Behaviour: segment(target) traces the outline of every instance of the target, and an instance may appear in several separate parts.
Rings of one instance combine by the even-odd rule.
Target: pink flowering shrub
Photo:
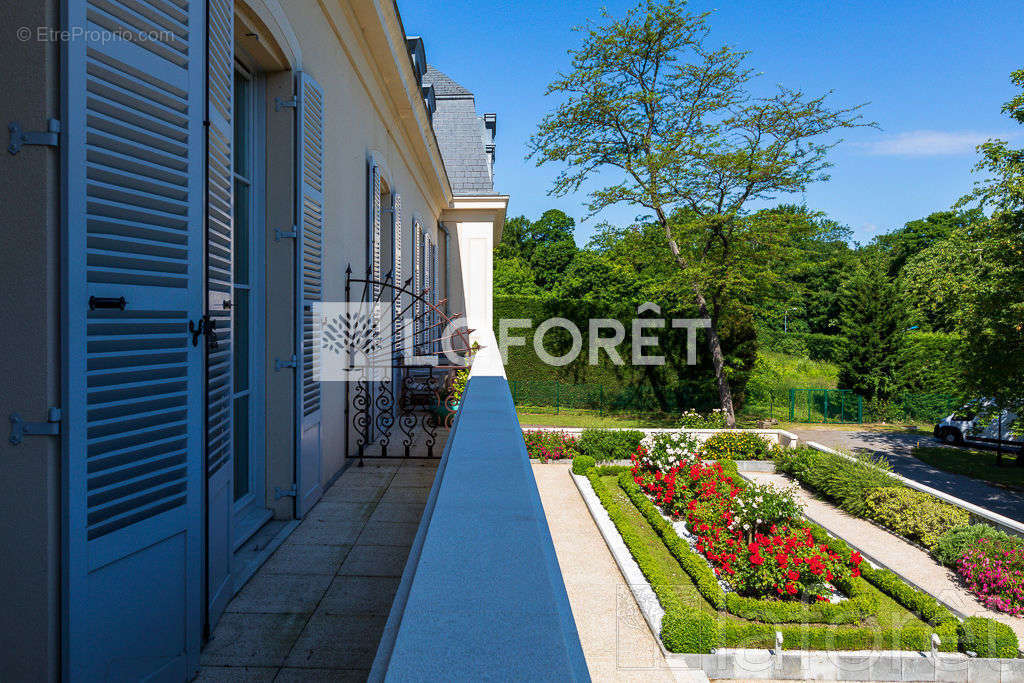
[[[986,607],[1016,616],[1024,614],[1024,548],[1014,547],[999,543],[995,543],[989,538],[980,538],[975,545],[966,550],[957,563],[957,572],[971,590]]]
[[[525,443],[530,458],[544,461],[570,459],[578,454],[577,440],[575,436],[561,432],[546,430],[531,430],[523,433]]]

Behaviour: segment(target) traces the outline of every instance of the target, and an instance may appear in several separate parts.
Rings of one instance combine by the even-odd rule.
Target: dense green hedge
[[[969,523],[969,515],[966,510],[953,506],[925,493],[899,486],[878,488],[866,494],[867,516],[871,519],[902,536],[931,550],[936,546],[943,534]]]
[[[647,579],[665,612],[662,622],[661,638],[668,650],[676,652],[709,653],[719,644],[717,622],[714,615],[683,603],[671,588],[669,579],[639,532],[630,525],[623,510],[598,479],[597,470],[592,467],[586,474],[595,492],[642,572]]]
[[[959,649],[964,652],[971,651],[976,653],[978,657],[999,657],[1012,658],[1018,656],[1018,640],[1012,629],[1007,625],[990,619],[977,617],[969,617],[958,627]]]
[[[508,336],[525,337],[525,345],[509,346],[505,367],[517,405],[554,406],[554,381],[559,380],[560,406],[598,409],[609,411],[680,413],[687,409],[707,410],[719,404],[712,364],[701,332],[696,366],[686,363],[686,330],[668,326],[645,334],[658,336],[660,344],[643,349],[644,356],[664,355],[666,362],[660,366],[631,364],[631,323],[637,316],[635,307],[608,308],[589,302],[534,296],[494,296],[494,327],[500,343],[502,319],[529,319],[532,327],[509,328]],[[756,333],[749,319],[722,321],[719,331],[728,364],[735,403],[739,406],[743,404],[745,387],[756,358]],[[583,342],[581,352],[573,362],[559,367],[548,365],[539,358],[534,347],[534,335],[539,322],[556,317],[573,321],[580,330]],[[624,325],[625,339],[615,348],[625,364],[615,365],[604,350],[599,350],[596,365],[590,365],[588,355],[589,319],[615,319]],[[571,337],[566,330],[556,327],[545,333],[543,348],[553,356],[561,356],[571,348]],[[657,315],[650,313],[644,317],[695,317],[695,311]],[[601,337],[608,337],[611,331],[603,330]]]
[[[880,463],[857,461],[808,447],[777,451],[776,466],[778,470],[793,477],[807,488],[836,503],[841,509],[854,515],[872,520],[902,536],[921,545],[930,550],[938,544],[942,535],[969,523],[969,516],[966,511],[937,499],[930,495],[906,488],[896,479],[879,468]]]
[[[590,456],[599,462],[610,460],[628,460],[636,451],[644,437],[644,432],[637,430],[583,429],[576,445],[580,452]]]

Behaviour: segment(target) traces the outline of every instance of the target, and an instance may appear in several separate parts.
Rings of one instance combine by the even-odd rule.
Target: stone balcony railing
[[[368,680],[475,680],[495,678],[510,680],[590,680],[585,659],[498,351],[493,337],[484,341],[474,361],[462,406],[451,432]]]

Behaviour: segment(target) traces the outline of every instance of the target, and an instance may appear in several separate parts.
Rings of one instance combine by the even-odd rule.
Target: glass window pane
[[[234,400],[234,500],[238,500],[250,491],[250,476],[248,414],[248,396],[243,396]]]
[[[248,178],[251,170],[250,153],[252,108],[250,103],[251,81],[240,73],[236,71],[234,87],[234,160],[235,172]]]
[[[236,179],[234,187],[235,194],[234,201],[234,279],[237,284],[249,284],[249,255],[252,219],[251,200],[251,189],[249,185]]]
[[[249,386],[249,352],[250,342],[249,338],[250,326],[250,293],[247,289],[235,288],[233,306],[234,320],[233,339],[234,361],[234,389],[235,393],[247,390]]]

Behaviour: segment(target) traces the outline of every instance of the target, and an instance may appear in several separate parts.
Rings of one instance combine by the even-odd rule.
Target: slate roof
[[[484,124],[483,117],[477,115],[473,93],[432,66],[428,66],[422,83],[434,85],[436,109],[433,115],[433,127],[454,195],[477,195],[494,194],[491,159],[485,146],[493,143],[491,134]]]
[[[472,92],[432,66],[428,65],[425,73],[423,79],[424,84],[434,84],[435,96],[439,97],[462,96],[468,96],[472,97]]]

